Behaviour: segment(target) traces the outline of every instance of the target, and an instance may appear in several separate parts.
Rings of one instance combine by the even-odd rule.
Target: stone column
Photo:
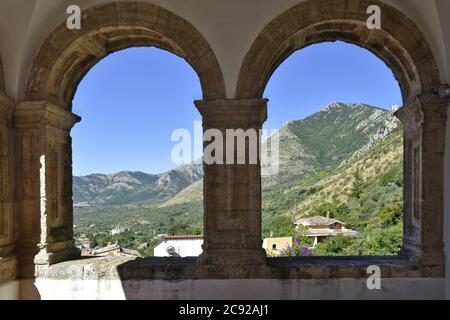
[[[223,149],[222,156],[218,147],[214,155],[216,159],[221,159],[221,163],[208,164],[204,163],[204,238],[203,252],[198,261],[198,271],[200,277],[218,278],[249,278],[256,277],[263,272],[265,265],[265,253],[262,248],[261,231],[261,169],[259,156],[260,130],[267,117],[267,100],[214,100],[212,101],[196,101],[195,103],[203,118],[203,127],[205,133],[209,132],[213,135],[220,132],[223,136]],[[241,129],[252,137],[251,128],[256,135],[256,139],[249,143],[249,139],[245,144],[245,160],[237,151],[238,141],[233,134],[237,129]],[[204,142],[205,158],[213,143],[220,143],[220,139]],[[256,150],[257,158],[250,162],[249,150]],[[234,148],[226,148],[227,144],[234,142]]]
[[[14,147],[12,130],[12,126],[13,103],[7,97],[0,93],[0,282],[12,280],[16,277],[17,264],[14,251],[15,235],[15,204],[14,200],[15,196],[14,177]]]
[[[72,163],[72,156],[70,130],[81,119],[68,111],[47,102],[22,102],[16,108],[14,118],[15,126],[18,130],[18,159],[20,164],[18,170],[18,209],[19,217],[18,244],[19,271],[22,277],[32,277],[34,265],[43,267],[78,256],[80,252],[76,249],[73,237]]]
[[[430,94],[418,96],[416,100],[397,111],[397,115],[404,125],[404,174],[405,180],[404,193],[405,201],[404,216],[405,222],[403,254],[407,256],[418,263],[422,271],[422,276],[443,276],[445,272],[444,268],[445,262],[443,234],[444,224],[444,160],[448,102],[436,95]]]

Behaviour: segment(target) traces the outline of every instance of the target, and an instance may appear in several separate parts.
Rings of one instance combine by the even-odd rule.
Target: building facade
[[[293,244],[292,237],[278,237],[276,238],[265,238],[263,241],[263,247],[269,256],[278,256],[283,250],[288,248],[292,248]]]
[[[202,253],[203,237],[202,235],[181,235],[175,236],[164,236],[163,237],[154,248],[154,257],[198,257]]]

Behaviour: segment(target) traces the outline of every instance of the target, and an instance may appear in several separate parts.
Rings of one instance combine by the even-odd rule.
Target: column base
[[[197,274],[199,278],[220,279],[252,279],[265,277],[268,273],[268,269],[266,265],[266,258],[265,251],[262,249],[250,250],[223,250],[212,253],[204,253],[200,255],[197,261]]]
[[[79,249],[75,248],[71,248],[73,249],[68,249],[63,251],[55,252],[48,252],[45,250],[41,250],[36,256],[34,261],[35,263],[35,276],[38,277],[45,274],[50,266],[57,263],[65,261],[74,260],[80,258],[81,253]]]
[[[64,261],[76,259],[81,256],[81,252],[77,247],[76,249],[74,240],[68,240],[68,241],[52,243],[47,244],[44,248],[42,248],[36,256],[34,261],[36,265],[49,265]]]
[[[9,256],[5,257],[0,257],[0,283],[2,283],[16,280],[17,276],[17,266],[18,268],[17,260],[16,256]]]
[[[445,277],[445,258],[443,246],[422,247],[416,244],[412,244],[404,241],[404,245],[402,249],[401,256],[408,259],[417,265],[420,268],[422,277]]]

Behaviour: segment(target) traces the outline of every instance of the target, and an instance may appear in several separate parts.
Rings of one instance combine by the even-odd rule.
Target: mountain
[[[285,182],[290,180],[307,178],[327,169],[349,160],[352,156],[364,154],[376,143],[383,140],[394,130],[398,127],[399,123],[389,111],[362,104],[354,104],[332,103],[320,111],[302,120],[292,121],[288,123],[275,133],[279,140],[279,172],[274,175],[263,177],[263,186],[269,186]],[[198,201],[198,192],[201,192],[200,184],[196,183],[196,189],[189,186],[203,178],[203,169],[201,161],[192,163],[161,174],[149,174],[141,172],[121,172],[114,174],[97,174],[81,177],[74,177],[73,181],[74,201],[74,207],[84,207],[131,204],[138,202],[160,202],[169,200],[168,204],[180,202],[179,198],[183,198],[182,202],[188,202],[193,196]],[[176,199],[169,199],[184,190]],[[263,170],[268,164],[262,163]],[[269,144],[268,152],[272,151]]]
[[[351,227],[356,225],[361,227],[367,221],[379,214],[381,207],[386,206],[394,202],[402,202],[403,182],[403,146],[402,129],[398,127],[382,140],[372,146],[363,153],[358,152],[350,158],[339,165],[304,179],[295,179],[279,184],[263,188],[263,233],[267,236],[271,233],[276,236],[284,233],[290,226],[293,212],[296,219],[325,213],[317,209],[326,204],[330,207],[327,211],[336,212],[336,204],[348,204],[351,197],[352,185],[354,180],[353,176],[355,172],[360,171],[365,185],[365,194],[358,201],[352,199],[357,215],[352,216],[339,217]],[[281,230],[277,230],[276,226],[281,226]]]
[[[383,225],[379,220],[381,214],[390,216],[398,211],[398,204],[402,204],[403,180],[402,164],[403,146],[401,125],[391,112],[364,104],[332,103],[320,111],[304,119],[289,122],[274,134],[279,136],[280,167],[276,174],[263,177],[263,205],[262,209],[263,225],[263,236],[284,236],[291,233],[292,213],[298,218],[331,212],[339,212],[339,218],[355,229],[362,231],[374,225]],[[139,172],[123,172],[113,175],[92,175],[85,177],[74,177],[74,192],[76,235],[91,234],[107,231],[118,225],[125,226],[143,236],[150,234],[169,233],[173,234],[201,232],[202,222],[203,174],[201,162],[197,162],[157,175],[151,175]],[[355,199],[351,195],[353,174],[360,170],[365,187],[360,199]],[[262,168],[267,167],[268,163],[263,163]]]
[[[275,134],[279,139],[280,169],[276,175],[264,177],[263,182],[265,186],[276,184],[296,178],[300,179],[311,176],[319,172],[340,164],[356,154],[362,154],[379,141],[383,139],[399,126],[399,121],[388,111],[364,104],[354,104],[332,103],[320,111],[302,120],[288,122]],[[263,170],[268,164],[262,163]],[[271,152],[270,143],[267,151]]]
[[[202,178],[203,174],[203,167],[200,161],[160,174],[149,174],[141,172],[132,172],[126,171],[108,175],[104,174],[94,174],[82,177],[73,177],[74,207],[90,207],[112,205],[122,205],[139,202],[159,202],[167,199],[173,196],[183,189]]]

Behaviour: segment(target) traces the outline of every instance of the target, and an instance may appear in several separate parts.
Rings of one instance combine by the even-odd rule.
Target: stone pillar
[[[76,249],[73,237],[72,163],[72,156],[70,130],[81,118],[61,108],[46,102],[22,102],[16,108],[14,118],[15,126],[18,130],[17,136],[18,146],[18,159],[20,164],[18,170],[18,208],[19,218],[18,243],[17,250],[21,277],[32,277],[34,272],[34,266],[45,266],[78,256],[80,252]]]
[[[405,180],[404,193],[405,201],[404,216],[405,222],[403,254],[417,262],[421,268],[423,277],[434,276],[443,276],[445,272],[444,268],[445,262],[443,234],[444,228],[444,160],[448,103],[437,95],[420,95],[414,102],[405,106],[397,111],[397,115],[404,125],[404,174]]]
[[[15,235],[15,204],[14,200],[15,196],[14,177],[14,147],[12,129],[12,125],[13,103],[7,97],[0,93],[0,283],[6,281],[15,279],[16,275],[17,265],[14,251]]]
[[[223,159],[222,163],[204,164],[204,238],[203,252],[198,261],[198,271],[200,277],[213,278],[247,278],[258,277],[263,272],[265,265],[265,253],[262,248],[261,229],[261,169],[259,156],[260,130],[267,117],[267,100],[214,100],[212,101],[196,101],[195,103],[203,118],[203,124],[204,132],[220,132],[223,136],[223,153],[220,157],[216,152],[215,157]],[[248,134],[248,129],[253,129],[256,134],[256,141],[245,143],[245,151],[246,155],[245,164],[238,160],[239,155],[237,151],[238,141],[229,129],[234,130],[241,129]],[[256,148],[257,152],[256,161],[250,162],[249,150]],[[205,157],[211,144],[219,141],[212,138],[210,142],[204,142]],[[227,156],[226,145],[234,141],[234,146]],[[231,164],[225,160],[234,159]]]

